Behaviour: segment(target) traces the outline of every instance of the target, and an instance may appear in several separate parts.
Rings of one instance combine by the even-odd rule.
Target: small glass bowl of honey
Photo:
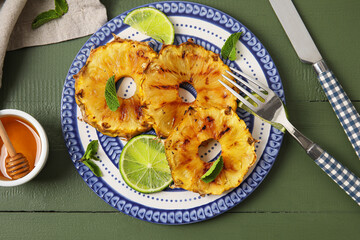
[[[14,180],[7,174],[5,166],[5,160],[8,155],[7,149],[0,138],[0,186],[8,187],[21,185],[33,179],[43,168],[47,160],[49,148],[48,145],[48,140],[45,131],[38,121],[30,115],[20,110],[9,109],[0,110],[0,118],[15,150],[22,153],[25,156],[29,163],[30,168],[30,172],[26,175],[18,179]]]

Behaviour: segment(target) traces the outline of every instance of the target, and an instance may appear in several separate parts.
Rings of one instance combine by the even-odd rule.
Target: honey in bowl
[[[6,115],[0,117],[0,121],[1,120],[13,146],[16,151],[21,153],[25,156],[29,163],[30,171],[33,169],[36,164],[41,152],[41,141],[39,135],[33,126],[29,122],[24,119],[14,115]],[[0,138],[0,180],[11,180],[11,177],[7,174],[5,166],[5,160],[8,156],[8,152],[2,140]]]

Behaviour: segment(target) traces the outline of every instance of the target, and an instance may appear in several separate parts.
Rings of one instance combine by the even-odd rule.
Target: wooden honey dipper
[[[4,127],[0,119],[0,135],[3,142],[9,154],[9,155],[5,160],[5,166],[7,174],[14,180],[24,177],[26,175],[30,172],[30,168],[29,163],[25,156],[21,153],[17,153],[14,148]]]

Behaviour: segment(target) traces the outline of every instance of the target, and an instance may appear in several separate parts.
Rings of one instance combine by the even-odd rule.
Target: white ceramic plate
[[[123,20],[130,10],[111,20],[98,30],[84,45],[77,54],[66,77],[62,96],[61,119],[64,138],[72,161],[80,175],[92,190],[106,202],[118,210],[136,218],[151,222],[165,224],[184,224],[197,222],[214,217],[228,210],[238,204],[254,191],[268,173],[275,160],[281,145],[283,134],[276,129],[240,109],[237,111],[240,116],[247,124],[254,138],[260,140],[256,145],[256,151],[258,158],[256,163],[240,186],[219,196],[209,196],[201,197],[197,194],[179,189],[172,190],[168,189],[159,193],[149,194],[140,193],[128,187],[122,178],[118,168],[119,155],[125,143],[118,138],[114,138],[103,135],[87,124],[77,119],[82,117],[74,98],[74,81],[73,77],[85,64],[91,49],[107,43],[113,39],[111,33],[115,33],[122,38],[129,38],[140,41],[149,40],[149,37],[124,24]],[[213,8],[201,4],[186,2],[160,2],[146,5],[157,8],[166,14],[174,25],[176,35],[174,44],[178,44],[186,41],[190,38],[207,49],[219,54],[220,50],[228,36],[232,33],[242,31],[242,36],[237,45],[237,60],[233,62],[228,60],[224,62],[230,66],[237,68],[271,87],[284,101],[284,95],[280,78],[274,63],[266,50],[260,42],[248,29],[235,19]],[[82,156],[89,142],[98,139],[100,144],[98,155],[101,162],[97,162],[104,176],[100,178],[96,177],[87,167],[78,161]],[[154,41],[152,47],[157,51],[161,48],[161,44]],[[191,89],[184,87],[184,91],[192,93]]]

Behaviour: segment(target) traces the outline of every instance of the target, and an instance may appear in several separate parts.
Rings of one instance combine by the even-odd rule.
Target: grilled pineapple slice
[[[236,98],[221,85],[217,80],[222,79],[222,74],[228,75],[224,71],[229,70],[228,66],[224,64],[217,54],[207,50],[189,40],[179,45],[167,45],[162,48],[157,58],[154,58],[145,71],[145,78],[142,84],[145,101],[148,107],[146,113],[153,118],[153,126],[158,136],[167,137],[175,126],[179,123],[183,116],[185,111],[191,106],[196,107],[196,106],[207,107],[213,106],[223,109],[229,107],[236,109]],[[188,83],[192,85],[198,93],[195,101],[191,103],[184,102],[179,95],[179,85],[183,83]]]
[[[200,193],[201,195],[210,194],[220,194],[227,190],[236,187],[240,184],[250,168],[256,161],[256,156],[254,144],[256,142],[251,135],[246,126],[244,121],[239,118],[235,112],[230,109],[205,108],[189,108],[183,119],[166,140],[165,144],[166,150],[166,155],[170,166],[175,187],[179,187],[191,191]],[[201,176],[206,173],[212,164],[202,161],[197,150],[201,144],[210,139],[216,139],[221,145],[224,164],[223,168],[213,182],[207,183],[201,180]]]
[[[89,124],[102,133],[111,136],[119,136],[128,139],[138,134],[151,128],[143,111],[144,106],[140,86],[143,79],[143,69],[146,68],[150,61],[157,55],[155,51],[145,43],[124,39],[114,36],[115,40],[92,51],[85,65],[76,76],[74,74],[75,82],[75,95],[76,101],[82,111],[83,119]],[[115,82],[124,77],[131,77],[136,84],[137,88],[135,93],[131,98],[125,99],[118,97],[120,106],[115,112],[111,111],[107,105],[105,98],[105,86],[108,79],[115,74]]]

